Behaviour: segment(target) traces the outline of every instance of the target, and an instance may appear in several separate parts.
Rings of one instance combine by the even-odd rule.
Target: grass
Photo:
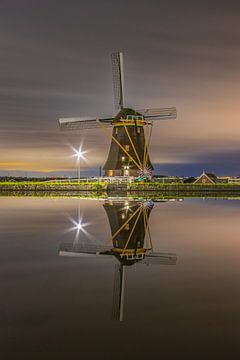
[[[78,188],[89,190],[87,189],[98,190],[103,190],[107,188],[107,183],[105,182],[84,182],[78,183],[78,181],[63,181],[65,182],[57,181],[51,181],[53,182],[47,181],[1,181],[0,184],[0,188],[1,190],[5,189],[10,190],[8,189],[18,190],[16,189],[22,190],[26,189],[27,190],[50,189],[49,190],[53,189],[57,190],[66,189],[80,189]]]
[[[198,183],[199,184],[183,183],[167,183],[149,182],[132,182],[134,183],[129,183],[128,186],[130,188],[146,188],[144,187],[150,188],[154,188],[173,187],[191,187],[195,188],[202,187],[233,187],[235,186],[240,187],[240,183],[236,183],[232,184],[226,183],[206,184],[202,184]]]
[[[53,180],[55,181],[0,181],[0,191],[43,191],[85,191],[107,191],[108,186],[108,182],[82,182],[78,183],[78,181],[59,181]],[[225,183],[209,184],[200,184],[178,183],[169,183],[147,182],[135,182],[131,183],[128,183],[127,189],[130,191],[165,191],[187,191],[191,192],[198,191],[226,191],[240,191],[240,184],[229,184]],[[117,183],[116,188],[117,190]]]

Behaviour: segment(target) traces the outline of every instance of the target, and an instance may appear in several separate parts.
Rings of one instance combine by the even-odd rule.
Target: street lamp
[[[80,149],[75,151],[75,156],[77,157],[78,167],[78,184],[80,181],[80,169],[82,154],[81,150]]]
[[[86,152],[87,151],[82,151],[81,146],[78,150],[74,148],[73,149],[74,153],[73,156],[77,158],[78,170],[78,184],[80,181],[80,177],[81,163],[81,159],[84,159],[84,155]]]

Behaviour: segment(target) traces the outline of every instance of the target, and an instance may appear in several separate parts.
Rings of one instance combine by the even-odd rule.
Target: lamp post
[[[85,154],[89,151],[82,150],[82,143],[78,149],[77,149],[71,146],[71,147],[73,151],[74,152],[72,156],[76,158],[76,164],[78,168],[77,169],[77,173],[78,183],[80,183],[81,175],[80,176],[81,166],[81,159],[84,159],[82,160],[87,161]]]
[[[77,151],[77,149],[72,149],[74,150],[74,154],[73,156],[77,158],[78,169],[77,174],[78,179],[78,183],[80,183],[80,179],[81,175],[80,177],[81,165],[81,158],[85,157],[83,156],[85,152],[86,151],[82,151],[80,147]]]
[[[80,183],[80,178],[81,164],[82,152],[79,150],[77,153],[78,168],[78,183]]]

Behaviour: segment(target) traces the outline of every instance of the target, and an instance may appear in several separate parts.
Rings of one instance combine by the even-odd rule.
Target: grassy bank
[[[108,183],[104,182],[87,182],[83,183],[83,182],[79,183],[74,181],[51,181],[53,182],[47,181],[24,181],[20,182],[16,181],[9,182],[0,182],[0,191],[24,191],[32,191],[36,192],[41,191],[52,191],[50,192],[57,191],[106,191]]]
[[[176,183],[168,184],[153,182],[144,182],[138,183],[134,182],[128,184],[128,191],[156,191],[163,192],[167,191],[176,192],[182,191],[191,192],[220,192],[225,191],[232,192],[240,192],[240,184],[227,184],[223,183],[211,184],[192,184]]]
[[[30,192],[39,193],[56,192],[76,193],[85,191],[86,192],[99,192],[120,193],[125,192],[141,194],[154,194],[158,193],[159,195],[163,193],[169,192],[173,195],[189,194],[190,196],[199,195],[207,193],[216,194],[221,194],[225,193],[232,194],[240,194],[240,184],[186,184],[180,183],[166,184],[155,182],[137,182],[121,184],[104,182],[82,182],[78,183],[78,181],[2,181],[0,184],[0,191],[4,193],[15,193],[20,192],[25,193]]]

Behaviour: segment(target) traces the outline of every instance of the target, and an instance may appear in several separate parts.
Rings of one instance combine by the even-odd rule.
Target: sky
[[[82,175],[97,175],[107,156],[110,140],[101,129],[78,132],[60,132],[57,119],[61,117],[89,116],[115,114],[110,54],[115,51],[122,51],[124,55],[125,90],[126,105],[135,108],[176,106],[178,114],[177,120],[160,121],[154,124],[150,153],[156,174],[196,176],[204,170],[214,172],[219,175],[240,175],[239,163],[240,153],[240,124],[239,120],[240,106],[238,97],[240,90],[240,5],[239,1],[171,0],[167,1],[157,0],[77,0],[0,0],[0,175],[71,175],[76,173],[76,165],[72,155],[71,146],[78,147],[82,144],[87,160],[82,162]]]

